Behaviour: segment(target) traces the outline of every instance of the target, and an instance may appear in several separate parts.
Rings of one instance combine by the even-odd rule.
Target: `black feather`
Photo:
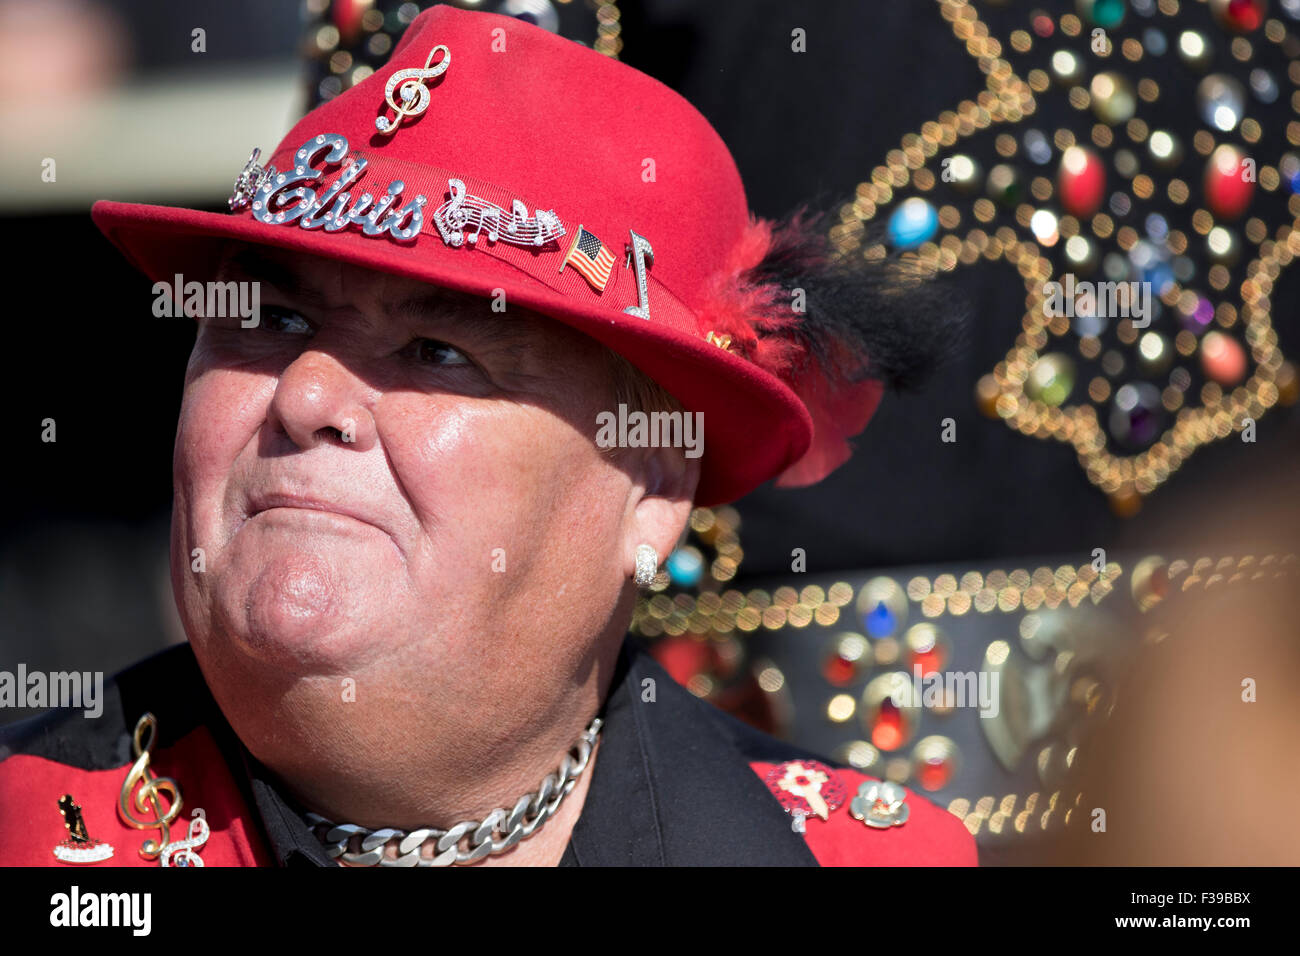
[[[838,255],[829,238],[830,219],[826,213],[811,215],[802,208],[774,226],[772,245],[763,259],[741,277],[744,282],[775,285],[784,291],[778,301],[788,304],[797,289],[804,290],[806,311],[797,322],[755,323],[759,336],[772,334],[796,337],[800,346],[829,373],[848,381],[875,378],[894,390],[916,389],[964,347],[968,306],[947,275],[938,274],[913,255],[892,254],[878,259],[864,259],[861,250],[882,242],[884,226],[870,228],[857,250]]]

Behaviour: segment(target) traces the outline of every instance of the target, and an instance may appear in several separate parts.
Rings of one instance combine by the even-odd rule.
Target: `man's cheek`
[[[274,391],[274,381],[265,377],[216,370],[199,377],[186,390],[182,405],[178,435],[178,448],[194,466],[227,468],[265,419],[270,398]]]

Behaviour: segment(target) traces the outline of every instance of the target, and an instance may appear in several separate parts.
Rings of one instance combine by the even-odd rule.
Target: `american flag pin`
[[[595,236],[580,224],[571,247],[558,270],[562,273],[566,265],[572,265],[598,293],[603,292],[607,283],[616,259],[614,253]]]

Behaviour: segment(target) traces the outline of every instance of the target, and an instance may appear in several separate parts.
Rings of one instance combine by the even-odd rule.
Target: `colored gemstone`
[[[906,635],[906,643],[908,650],[908,667],[921,666],[923,675],[941,670],[947,660],[948,646],[935,625],[928,622],[923,622],[910,628]]]
[[[1294,153],[1284,153],[1278,163],[1278,170],[1287,188],[1293,193],[1300,193],[1300,158]]]
[[[918,783],[925,789],[931,791],[940,790],[949,784],[957,771],[959,763],[959,754],[955,743],[949,738],[939,735],[933,735],[924,738],[916,744],[913,754],[915,765],[914,775]]]
[[[1240,383],[1245,376],[1247,368],[1247,359],[1243,348],[1239,342],[1231,336],[1216,330],[1207,333],[1201,341],[1200,350],[1201,367],[1206,376],[1223,386],[1234,386]]]
[[[905,716],[889,697],[881,702],[879,711],[871,730],[871,741],[881,751],[893,751],[905,742],[907,735]]]
[[[1152,56],[1162,56],[1167,50],[1168,45],[1165,36],[1160,30],[1153,28],[1147,28],[1142,35],[1142,41],[1145,52]]]
[[[1255,185],[1252,165],[1240,149],[1230,144],[1223,144],[1216,148],[1207,163],[1204,180],[1206,204],[1215,215],[1222,219],[1236,219],[1246,211],[1253,197]]]
[[[1197,97],[1200,114],[1205,123],[1215,129],[1226,132],[1234,130],[1243,118],[1246,100],[1244,86],[1234,77],[1217,72],[1206,77],[1198,84]]]
[[[1157,261],[1142,269],[1140,281],[1147,282],[1155,294],[1160,295],[1173,284],[1176,278],[1172,269],[1168,263],[1161,261]]]
[[[938,646],[928,651],[914,653],[910,662],[915,666],[919,666],[923,675],[940,671],[946,661],[946,655],[942,647]]]
[[[928,791],[934,791],[942,789],[950,781],[952,774],[952,769],[948,761],[941,757],[934,756],[919,764],[916,770],[916,777],[921,786]]]
[[[1207,329],[1214,316],[1214,307],[1208,299],[1198,297],[1195,304],[1189,312],[1185,312],[1182,317],[1182,323],[1185,328],[1199,335]]]
[[[1278,84],[1270,72],[1260,68],[1256,68],[1251,71],[1248,79],[1251,90],[1259,101],[1266,104],[1270,104],[1276,101],[1279,94]]]
[[[894,212],[889,219],[887,228],[889,240],[896,248],[904,250],[914,249],[932,238],[938,230],[938,214],[930,203],[918,197],[913,197],[904,201]]]
[[[687,588],[695,586],[703,576],[704,564],[703,556],[698,549],[691,547],[677,548],[668,558],[666,566],[673,583],[678,586]]]
[[[857,674],[857,665],[855,661],[848,660],[838,655],[834,655],[828,658],[823,668],[823,675],[828,682],[836,686],[844,686],[853,681]]]
[[[1211,0],[1211,8],[1217,20],[1225,29],[1242,33],[1254,31],[1260,27],[1264,21],[1267,10],[1267,0]]]
[[[897,627],[897,620],[894,614],[884,601],[880,601],[865,617],[864,624],[870,635],[877,638],[889,636],[894,633]]]
[[[832,685],[843,686],[854,680],[858,674],[859,663],[865,654],[870,654],[870,646],[865,638],[855,633],[845,633],[838,638],[831,653],[827,655],[823,664],[823,675]]]
[[[1110,434],[1120,443],[1131,448],[1142,448],[1148,446],[1159,434],[1163,425],[1163,409],[1159,390],[1153,385],[1144,382],[1124,385],[1116,391],[1109,419]]]
[[[1058,175],[1058,188],[1062,206],[1071,214],[1080,218],[1090,216],[1098,210],[1105,196],[1106,182],[1105,168],[1101,159],[1089,150],[1079,146],[1071,146],[1063,154]]]
[[[1125,0],[1076,0],[1076,9],[1079,15],[1090,21],[1093,25],[1109,29],[1119,26],[1123,22],[1126,8]]]
[[[1068,356],[1061,353],[1051,353],[1041,357],[1031,366],[1024,386],[1026,394],[1032,399],[1051,406],[1058,406],[1067,399],[1075,383],[1075,366]]]
[[[1136,109],[1136,99],[1132,85],[1128,79],[1120,73],[1108,71],[1096,74],[1090,84],[1091,103],[1094,113],[1101,121],[1110,125],[1119,125],[1125,123],[1134,116]]]
[[[990,170],[986,184],[986,190],[989,196],[1001,205],[1007,208],[1012,208],[1020,201],[1022,186],[1020,177],[1014,168],[1006,164],[998,164]]]
[[[339,0],[331,6],[330,15],[344,44],[348,43],[355,37],[361,26],[361,20],[369,5],[361,0]]]
[[[1024,134],[1022,140],[1026,156],[1037,165],[1044,165],[1050,161],[1052,154],[1052,146],[1045,134],[1039,129],[1029,129]]]

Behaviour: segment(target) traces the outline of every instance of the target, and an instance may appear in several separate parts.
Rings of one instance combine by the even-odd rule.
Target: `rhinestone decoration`
[[[406,118],[418,118],[426,111],[431,101],[430,91],[426,83],[443,75],[450,66],[451,56],[449,49],[443,45],[434,47],[429,54],[424,67],[395,71],[385,85],[385,103],[396,113],[391,121],[385,116],[376,117],[375,126],[381,134],[392,135]],[[440,52],[442,56],[438,63],[431,66],[433,60]],[[394,98],[395,89],[399,96],[400,102]]]
[[[249,159],[235,180],[232,195],[227,199],[229,212],[237,212],[249,206],[261,186],[269,179],[277,176],[277,169],[273,166],[264,169],[257,161],[260,156],[260,148],[254,148]],[[255,208],[261,208],[259,203]]]
[[[1006,264],[1025,284],[1025,312],[1005,325],[1012,340],[1002,360],[975,384],[975,399],[982,412],[1027,436],[1070,444],[1090,482],[1107,495],[1116,514],[1129,516],[1201,447],[1243,431],[1277,404],[1296,401],[1296,369],[1280,350],[1271,315],[1273,286],[1300,251],[1300,92],[1300,2],[1289,2],[1276,14],[1263,1],[1083,0],[1055,12],[965,0],[937,0],[936,7],[983,75],[984,88],[904,135],[841,208],[829,239],[842,256],[907,257],[936,272],[951,272],[983,261]],[[933,209],[937,227],[903,232],[909,209]],[[986,168],[981,191],[968,188],[980,168]],[[875,220],[891,226],[877,239]]]

